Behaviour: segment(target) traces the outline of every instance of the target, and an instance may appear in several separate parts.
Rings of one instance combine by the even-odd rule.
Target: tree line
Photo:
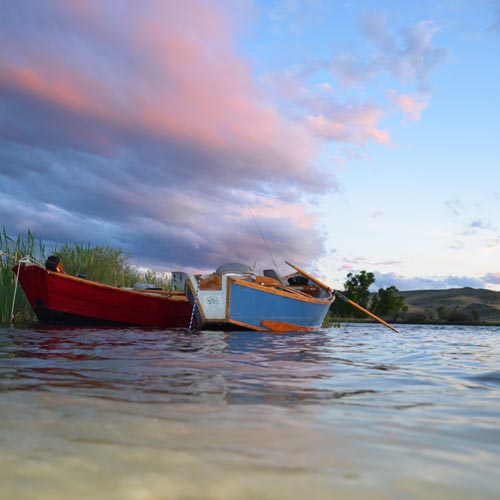
[[[375,282],[374,273],[363,270],[356,274],[348,272],[343,293],[349,298],[374,314],[388,321],[417,324],[421,323],[468,324],[480,324],[481,322],[478,311],[461,308],[457,305],[453,306],[443,306],[427,308],[423,311],[414,311],[408,313],[409,308],[399,290],[394,286],[379,288],[377,292],[370,292],[370,288]],[[330,309],[330,318],[346,319],[367,317],[363,313],[341,300],[335,300]]]
[[[370,292],[370,288],[375,282],[375,277],[373,273],[363,270],[356,274],[352,273],[347,273],[347,279],[344,284],[344,289],[343,293],[353,301],[380,317],[393,321],[401,320],[408,309],[404,299],[399,293],[399,291],[394,285],[386,288],[381,288],[375,293]],[[330,313],[334,316],[342,318],[365,318],[364,314],[343,301],[337,300],[331,306]]]

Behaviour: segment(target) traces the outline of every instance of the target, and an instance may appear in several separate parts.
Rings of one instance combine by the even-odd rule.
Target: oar
[[[262,326],[268,328],[271,332],[275,333],[296,332],[307,332],[315,330],[310,327],[284,322],[263,319],[261,322]]]
[[[308,273],[296,266],[287,261],[285,261],[288,265],[295,269],[298,272],[317,284],[323,288],[330,291],[343,301],[357,308],[366,314],[387,327],[399,334],[398,330],[385,321],[361,306],[355,302],[348,298],[338,291],[333,289]]]
[[[385,321],[369,311],[347,297],[338,291],[334,290],[333,293],[339,298],[345,302],[355,307],[374,319],[379,322],[391,329],[397,333],[399,333],[398,330]]]

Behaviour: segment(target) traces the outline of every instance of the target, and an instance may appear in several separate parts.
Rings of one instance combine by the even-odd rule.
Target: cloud
[[[37,236],[61,242],[82,241],[116,245],[150,263],[211,268],[226,260],[268,260],[267,250],[246,211],[251,206],[278,258],[302,255],[310,259],[324,253],[324,236],[320,232],[304,198],[313,193],[321,193],[333,186],[332,180],[317,171],[314,161],[319,142],[305,125],[279,112],[265,100],[247,64],[237,51],[235,38],[240,15],[236,5],[233,10],[199,0],[129,2],[29,2],[7,8],[4,33],[0,37],[0,103],[3,111],[0,117],[1,162],[0,173],[0,218],[10,232],[24,232],[29,226]]]
[[[483,255],[491,254],[499,245],[500,238],[497,226],[491,222],[491,218],[496,214],[494,206],[491,209],[485,197],[479,202],[465,205],[460,199],[454,199],[444,202],[445,206],[454,217],[455,227],[454,231],[450,233],[451,237],[450,248],[454,250],[473,249]],[[494,191],[490,196],[494,203],[498,201],[495,197]]]
[[[481,278],[462,276],[442,276],[420,277],[407,277],[394,273],[384,273],[374,272],[376,281],[374,287],[374,291],[380,288],[386,288],[390,286],[395,286],[399,291],[420,290],[433,290],[468,287],[477,288],[485,288],[485,278]]]
[[[494,18],[490,28],[493,32],[500,35],[500,0],[496,0],[491,3],[495,6],[493,16]]]
[[[432,20],[424,20],[397,30],[390,26],[386,17],[379,14],[367,14],[359,17],[359,30],[365,43],[357,48],[352,44],[345,49],[338,50],[328,59],[310,57],[301,63],[294,62],[285,70],[264,75],[263,80],[279,102],[285,104],[296,119],[302,119],[311,132],[320,140],[359,146],[372,142],[384,145],[390,144],[390,131],[382,125],[390,111],[385,102],[379,104],[366,98],[357,101],[352,96],[345,102],[338,97],[343,86],[356,86],[377,78],[381,81],[378,85],[386,85],[388,75],[403,87],[410,87],[412,91],[387,90],[396,108],[404,113],[405,122],[418,121],[430,102],[430,76],[433,70],[447,58],[447,51],[434,46],[433,37],[440,29]],[[281,5],[279,12],[298,17],[299,7],[294,3]],[[317,15],[320,11],[311,8]],[[303,29],[308,24],[304,20]]]
[[[434,69],[447,58],[447,51],[433,46],[432,39],[439,28],[432,20],[423,20],[412,26],[401,29],[397,36],[392,33],[385,17],[379,14],[366,14],[360,18],[359,26],[361,32],[369,43],[364,51],[369,50],[368,54],[352,51],[345,51],[333,56],[330,66],[332,72],[344,85],[355,85],[373,78],[378,75],[389,74],[405,85],[416,84],[420,93],[427,94],[429,90],[429,76]]]
[[[470,287],[475,288],[484,288],[500,284],[500,273],[496,272],[489,273],[483,276],[476,277],[466,276],[416,276],[410,277],[392,272],[386,273],[378,271],[373,271],[375,278],[375,283],[370,287],[370,291],[375,292],[379,289],[394,286],[400,291],[421,290],[436,290],[454,288]],[[397,264],[399,262],[388,262],[368,263],[363,257],[358,257],[352,260],[352,264],[355,264],[355,268],[346,266],[343,266],[343,270],[347,270],[356,274],[367,264],[371,266],[379,266]]]
[[[339,270],[343,271],[347,271],[355,273],[359,272],[363,268],[377,266],[390,266],[394,265],[401,264],[401,262],[396,260],[378,261],[370,261],[364,257],[360,256],[357,256],[353,258],[343,258],[342,263]]]
[[[464,231],[462,233],[463,236],[472,235],[482,232],[487,231],[487,232],[494,231],[495,227],[491,223],[491,222],[485,219],[475,219],[466,224]]]
[[[314,63],[273,74],[266,74],[263,80],[278,101],[285,101],[297,120],[302,120],[304,124],[313,135],[323,140],[339,143],[353,144],[358,146],[372,140],[380,144],[388,144],[390,140],[388,131],[380,128],[379,124],[384,116],[384,110],[373,102],[340,101],[333,91],[332,86],[326,82],[318,84],[309,85],[308,79],[322,69],[322,64]]]
[[[310,115],[306,117],[306,123],[315,134],[325,139],[340,142],[356,144],[362,144],[371,139],[381,144],[389,144],[389,136],[388,132],[376,127],[383,114],[381,109],[374,105],[340,106],[325,103],[321,108],[325,114]]]
[[[455,199],[451,200],[445,201],[445,205],[448,210],[452,212],[453,215],[457,216],[461,216],[465,208],[461,200],[457,199]]]
[[[489,284],[500,285],[500,272],[493,272],[491,273],[487,273],[483,278],[485,282]]]
[[[392,100],[404,114],[406,121],[416,121],[420,120],[421,114],[429,105],[429,98],[424,96],[403,94],[399,94],[394,90],[390,90],[389,95]]]

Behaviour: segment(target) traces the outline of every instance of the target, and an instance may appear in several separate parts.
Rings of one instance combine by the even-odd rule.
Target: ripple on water
[[[267,334],[247,332],[198,332],[132,329],[64,329],[4,330],[0,336],[0,388],[2,425],[0,429],[0,479],[6,498],[30,498],[30,492],[37,492],[37,498],[191,498],[330,498],[333,489],[340,498],[496,498],[500,486],[497,471],[500,455],[500,356],[499,328],[401,326],[399,336],[377,325],[356,324],[312,333]]]

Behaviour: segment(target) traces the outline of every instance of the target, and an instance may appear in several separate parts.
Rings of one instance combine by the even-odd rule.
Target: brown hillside
[[[469,312],[476,311],[481,321],[488,321],[495,322],[500,321],[500,292],[484,289],[477,289],[466,287],[464,288],[437,290],[421,290],[400,292],[409,308],[410,313],[427,311],[437,311],[440,307],[455,308]]]

